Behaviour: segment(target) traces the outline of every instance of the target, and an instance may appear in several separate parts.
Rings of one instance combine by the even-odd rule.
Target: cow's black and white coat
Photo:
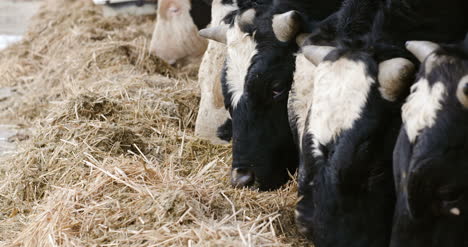
[[[390,92],[397,92],[384,82],[388,79],[379,68],[385,63],[377,64],[367,50],[344,48],[331,49],[315,69],[310,105],[304,126],[301,149],[301,165],[299,169],[299,195],[301,199],[298,204],[296,214],[299,230],[312,240],[316,246],[385,246],[389,242],[394,201],[394,197],[391,156],[401,122],[399,109],[401,97]],[[392,66],[400,74],[408,74],[414,68],[408,60],[395,59]],[[407,85],[409,79],[404,77],[391,78],[402,81],[401,85]]]
[[[468,242],[468,173],[468,37],[462,45],[444,45],[440,46],[430,42],[408,42],[408,47],[422,62],[416,83],[412,87],[411,94],[404,105],[402,113],[403,124],[394,153],[394,170],[398,200],[395,215],[391,246],[426,247],[444,247],[467,246]]]
[[[404,43],[408,37],[429,37],[439,40],[456,40],[468,23],[464,22],[450,30],[444,29],[441,25],[445,20],[435,23],[427,20],[434,20],[434,16],[428,15],[424,11],[413,12],[415,6],[421,7],[424,3],[420,1],[352,1],[346,1],[338,14],[328,19],[334,21],[334,40],[328,41],[329,44],[338,44],[340,48],[329,50],[324,59],[322,54],[313,79],[313,93],[309,95],[310,105],[302,136],[301,153],[301,164],[299,170],[299,194],[301,199],[297,207],[296,216],[299,229],[314,241],[315,246],[389,246],[393,211],[395,203],[392,172],[392,153],[401,122],[400,111],[401,102],[407,93],[412,80],[413,63],[406,59],[417,60],[404,50]],[[467,19],[458,8],[464,8],[467,4],[460,0],[449,1],[447,7],[453,11],[441,12],[438,17],[449,16],[449,22]],[[306,45],[321,39],[320,44],[331,34],[316,32],[305,43]],[[303,51],[306,56],[317,57],[319,47],[314,47],[315,50]],[[292,114],[291,120],[302,119]],[[331,30],[326,25],[321,31]],[[296,121],[291,124],[293,128],[298,125]],[[435,1],[430,1],[429,5],[434,5]],[[398,246],[407,246],[400,242]],[[371,13],[369,9],[378,10]]]
[[[307,31],[309,21],[324,19],[339,8],[341,0],[322,1],[276,0],[271,2],[267,1],[252,5],[239,3],[240,10],[234,15],[230,26],[224,30],[224,36],[217,39],[227,43],[227,57],[222,78],[225,106],[231,112],[232,121],[224,126],[232,127],[233,157],[232,184],[236,186],[254,186],[263,190],[277,188],[286,182],[289,178],[289,172],[294,173],[298,163],[298,153],[288,124],[287,101],[292,82],[295,69],[295,54],[298,49],[294,36],[301,31]],[[221,128],[221,133],[228,132]]]

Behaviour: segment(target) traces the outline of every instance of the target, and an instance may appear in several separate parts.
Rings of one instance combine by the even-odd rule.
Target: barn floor
[[[4,0],[0,2],[0,50],[5,49],[8,45],[19,41],[26,31],[31,17],[38,11],[41,2],[37,0],[32,1]],[[0,155],[8,154],[15,151],[16,147],[15,142],[12,141],[14,137],[18,132],[19,126],[4,124],[0,120]],[[2,106],[2,101],[14,96],[14,91],[8,87],[6,88],[0,88],[0,109]]]
[[[233,189],[229,184],[228,174],[231,155],[229,146],[215,146],[194,137],[193,133],[199,98],[195,66],[175,69],[147,53],[155,17],[103,17],[100,9],[86,0],[45,0],[45,5],[32,20],[28,30],[20,42],[0,51],[0,88],[14,88],[14,96],[0,100],[0,123],[33,130],[26,134],[15,135],[16,152],[0,156],[0,246],[305,246],[306,242],[296,230],[293,220],[297,189],[294,181],[278,191],[262,193],[254,191]]]

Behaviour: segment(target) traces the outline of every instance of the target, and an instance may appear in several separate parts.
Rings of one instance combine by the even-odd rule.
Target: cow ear
[[[330,46],[319,46],[310,45],[302,47],[302,52],[305,57],[316,66],[323,61],[323,60],[328,54],[334,50],[335,50],[335,48]]]
[[[468,76],[464,76],[460,81],[457,88],[457,98],[462,105],[463,107],[468,108]]]
[[[415,66],[412,62],[407,59],[403,58],[396,58],[384,61],[379,64],[379,69],[378,78],[380,85],[379,89],[381,94],[383,98],[389,101],[396,101],[402,94],[411,84],[415,74]]]
[[[407,42],[406,43],[406,49],[412,53],[420,62],[424,62],[425,59],[431,54],[435,51],[441,47],[437,44],[432,42],[426,41],[409,41]]]
[[[282,14],[274,15],[272,21],[272,25],[273,31],[276,37],[279,41],[286,42],[292,40],[299,30],[300,26],[300,17],[297,12],[293,10]]]
[[[226,44],[226,36],[228,28],[228,25],[221,25],[219,26],[206,28],[199,31],[199,35],[202,37],[212,40],[222,43]]]

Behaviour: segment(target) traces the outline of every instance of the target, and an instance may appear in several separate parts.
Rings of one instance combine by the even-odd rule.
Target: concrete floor
[[[0,51],[12,42],[16,42],[21,39],[21,37],[27,29],[30,18],[36,13],[39,8],[41,1],[39,0],[0,0]],[[16,126],[1,122],[0,119],[0,155],[4,155],[10,153],[15,152],[16,146],[14,141],[15,137],[22,131]],[[10,97],[14,97],[14,90],[10,88],[0,88],[0,102]]]
[[[41,1],[36,0],[32,1],[21,0],[0,0],[0,34],[7,35],[22,35],[26,31],[30,18],[35,14],[39,7]]]

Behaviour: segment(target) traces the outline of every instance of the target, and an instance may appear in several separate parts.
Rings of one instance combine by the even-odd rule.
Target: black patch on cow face
[[[220,139],[228,142],[231,141],[232,137],[232,121],[231,119],[227,119],[217,130],[217,135]]]
[[[295,65],[294,53],[298,48],[294,41],[288,42],[280,42],[275,38],[272,28],[271,14],[265,18],[257,17],[254,24],[244,25],[240,27],[243,32],[253,37],[257,45],[257,53],[252,59],[244,83],[244,92],[236,106],[231,105],[232,96],[229,91],[225,68],[222,74],[222,82],[226,108],[230,111],[232,119],[233,169],[247,168],[253,171],[255,178],[254,186],[262,190],[275,189],[287,182],[289,178],[289,173],[294,173],[298,165],[298,152],[289,127],[287,108],[288,93],[291,87]]]
[[[390,237],[392,216],[395,201],[392,171],[392,153],[401,122],[398,103],[393,103],[383,100],[378,89],[378,83],[374,83],[371,87],[361,114],[355,121],[352,128],[345,130],[329,143],[317,145],[311,132],[305,131],[302,143],[302,161],[299,170],[299,195],[301,199],[297,206],[297,223],[299,230],[314,242],[315,246],[326,246],[351,247],[371,246],[375,247],[388,246]],[[341,58],[345,57],[350,60],[362,62],[367,66],[367,76],[377,79],[377,66],[373,58],[364,52],[360,52],[347,49],[338,49],[326,57],[326,61],[336,61]],[[307,121],[315,121],[309,117]],[[335,114],[344,114],[342,111]]]
[[[191,15],[193,21],[199,30],[203,29],[204,28],[210,23],[211,19],[211,4],[201,0],[192,0],[191,3],[190,15]]]
[[[425,63],[437,61],[430,66],[422,64],[419,75],[419,79],[426,79],[431,86],[441,82],[445,89],[445,93],[442,99],[442,108],[438,111],[437,116],[433,125],[420,131],[414,142],[410,142],[406,130],[402,128],[394,153],[394,170],[398,201],[395,212],[391,246],[426,247],[443,247],[468,246],[468,183],[468,119],[468,110],[459,103],[456,96],[456,90],[461,78],[468,75],[468,53],[457,47],[445,46],[434,54],[432,59],[427,59]]]

